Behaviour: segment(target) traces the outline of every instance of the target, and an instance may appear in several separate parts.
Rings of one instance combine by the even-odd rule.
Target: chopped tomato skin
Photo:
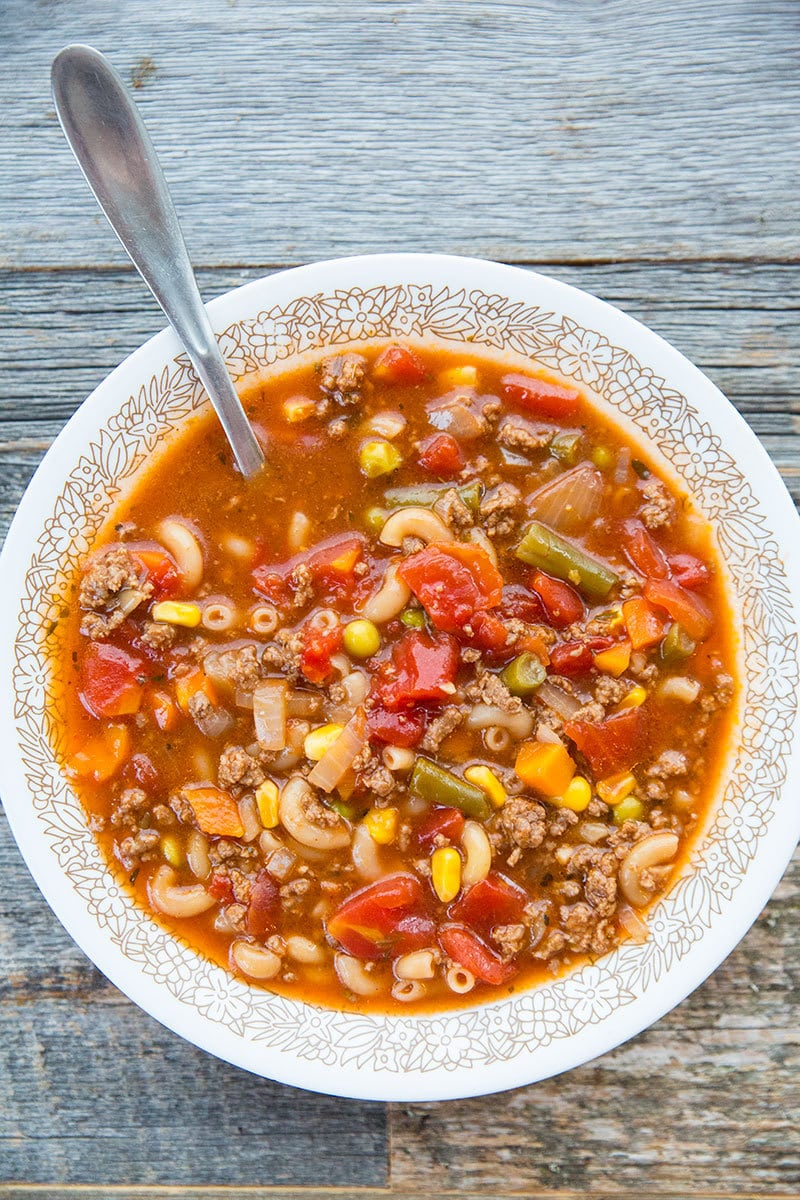
[[[304,676],[311,682],[317,684],[323,683],[332,673],[331,659],[343,646],[343,630],[341,624],[328,628],[322,628],[309,621],[302,629],[303,644],[301,655],[300,668]]]
[[[493,657],[504,654],[510,655],[514,653],[514,646],[508,644],[508,631],[502,620],[492,612],[478,612],[471,618],[469,623],[472,630],[470,644],[485,652]]]
[[[453,638],[445,634],[431,634],[421,631],[409,631],[392,649],[391,661],[383,665],[375,690],[375,699],[391,712],[411,708],[418,704],[445,700],[452,695],[453,683],[459,662],[458,646]]]
[[[517,619],[532,624],[544,623],[547,619],[547,613],[540,597],[520,584],[509,584],[504,586],[499,611],[501,616],[506,619]]]
[[[672,579],[680,586],[689,590],[701,587],[710,581],[711,573],[707,565],[700,559],[690,554],[681,554],[669,555],[668,559]]]
[[[234,899],[234,895],[232,882],[229,876],[216,872],[211,875],[209,882],[206,886],[209,893],[224,904],[232,903]]]
[[[664,610],[675,621],[679,623],[694,640],[703,641],[710,635],[713,625],[713,620],[711,610],[703,599],[670,580],[651,579],[646,581],[644,588],[644,595],[651,603]]]
[[[449,916],[455,921],[478,931],[488,933],[496,925],[517,923],[521,921],[524,909],[530,898],[523,888],[498,873],[492,872],[470,888],[449,908]]]
[[[252,886],[247,912],[247,929],[249,934],[257,939],[262,940],[275,929],[280,911],[280,896],[278,884],[266,870],[261,870]]]
[[[564,731],[586,758],[596,776],[602,778],[635,765],[640,759],[646,747],[647,722],[645,706],[627,709],[600,722],[592,722],[580,720],[565,722]]]
[[[460,810],[449,807],[436,807],[428,814],[417,828],[415,835],[416,842],[422,848],[428,849],[432,848],[436,838],[441,835],[453,843],[459,839],[465,823],[465,816]]]
[[[380,706],[375,706],[367,712],[367,728],[369,740],[376,741],[405,748],[414,746],[422,739],[427,723],[427,715],[424,710],[419,709],[406,711],[390,711]]]
[[[144,665],[142,659],[108,643],[102,642],[90,642],[84,653],[81,675],[81,698],[88,711],[97,717],[110,717],[133,714],[139,710],[143,693],[143,682],[141,675]]]
[[[551,670],[555,674],[566,676],[575,676],[586,673],[592,669],[594,658],[594,653],[607,649],[614,644],[614,639],[609,637],[598,636],[589,638],[584,641],[575,641],[565,642],[553,647],[549,652]]]
[[[517,968],[513,963],[503,961],[492,951],[471,931],[459,925],[446,925],[440,929],[438,936],[439,944],[446,955],[472,974],[480,981],[497,986],[507,982],[516,974]]]
[[[377,359],[372,370],[372,378],[383,383],[412,386],[423,382],[427,376],[427,368],[421,359],[407,347],[397,345],[388,347]]]
[[[502,598],[503,579],[483,547],[462,543],[431,545],[404,559],[398,568],[398,575],[410,588],[425,609],[431,622],[437,629],[451,633],[459,632],[476,612],[497,606]]]
[[[453,436],[443,431],[429,436],[420,443],[419,454],[419,465],[434,475],[446,477],[457,474],[464,465],[464,457],[459,444]]]
[[[140,546],[128,544],[128,551],[141,565],[154,589],[153,594],[155,599],[173,598],[181,591],[181,578],[176,564],[169,554],[160,547]]]
[[[423,911],[423,890],[419,879],[410,873],[402,872],[384,878],[353,893],[327,921],[327,932],[348,953],[360,958],[374,961],[428,945],[434,934],[434,923]]]
[[[159,773],[149,756],[142,753],[136,753],[128,761],[123,772],[126,778],[130,777],[141,787],[152,792],[159,786]]]
[[[639,519],[633,518],[622,523],[622,547],[626,556],[634,569],[647,578],[660,579],[669,576],[669,565],[664,552]]]
[[[564,387],[518,373],[511,373],[502,377],[501,382],[502,396],[507,400],[536,415],[558,419],[572,416],[577,412],[580,405],[580,394],[576,390]]]
[[[273,603],[282,606],[288,605],[298,588],[294,573],[298,566],[306,567],[315,586],[321,589],[331,589],[335,591],[344,585],[353,583],[355,567],[362,557],[365,549],[365,539],[360,534],[336,534],[324,540],[308,550],[299,553],[283,563],[273,564],[259,564],[253,569],[252,576],[254,589]]]
[[[554,579],[539,570],[532,575],[530,586],[532,590],[540,599],[545,609],[548,623],[556,628],[565,628],[583,619],[585,610],[582,599],[570,585],[560,580]]]

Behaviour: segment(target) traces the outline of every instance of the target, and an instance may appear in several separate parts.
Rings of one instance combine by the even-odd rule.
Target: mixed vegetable
[[[331,1004],[453,1006],[460,996],[519,988],[585,957],[603,955],[623,937],[646,937],[646,906],[667,886],[715,784],[733,692],[727,613],[706,523],[607,427],[575,388],[473,358],[394,345],[332,355],[252,391],[245,397],[266,451],[268,469],[253,482],[240,479],[211,421],[165,456],[118,511],[87,561],[58,648],[75,673],[60,706],[68,772],[78,785],[99,838],[144,903],[241,976]]]

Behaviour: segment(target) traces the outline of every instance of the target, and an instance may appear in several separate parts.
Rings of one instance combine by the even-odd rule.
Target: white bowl
[[[625,944],[601,961],[510,999],[436,1016],[389,1017],[335,1012],[265,993],[233,977],[162,928],[113,882],[76,797],[54,761],[45,701],[49,680],[40,646],[70,575],[114,498],[149,454],[202,403],[196,378],[171,331],[159,333],[112,372],[69,422],[41,464],[19,508],[1,559],[0,732],[4,804],[18,845],[50,906],[82,949],[123,992],[166,1026],[211,1053],[260,1075],[321,1092],[385,1100],[424,1100],[471,1096],[527,1084],[584,1063],[639,1032],[685,998],[735,947],[774,890],[800,834],[797,701],[800,576],[797,515],[783,484],[754,435],[717,389],[677,351],[633,319],[586,293],[536,274],[477,260],[441,256],[383,255],[320,263],[252,282],[211,302],[209,311],[231,371],[238,378],[311,349],[373,336],[521,354],[602,395],[628,431],[662,455],[715,524],[741,626],[743,697],[739,734],[714,814],[681,879],[651,913],[651,936],[643,945]]]

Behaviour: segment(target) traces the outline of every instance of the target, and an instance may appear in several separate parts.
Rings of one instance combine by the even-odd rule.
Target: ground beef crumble
[[[674,501],[667,491],[664,484],[659,479],[651,478],[644,483],[641,488],[642,495],[646,502],[640,509],[640,517],[647,528],[653,530],[670,524],[675,519],[676,506]]]
[[[433,509],[449,527],[456,533],[461,533],[475,525],[472,513],[455,488],[448,488],[436,502]]]
[[[497,439],[500,444],[512,450],[528,453],[545,448],[553,438],[553,430],[547,427],[536,426],[518,417],[507,417],[498,428]]]
[[[321,390],[329,395],[339,404],[347,406],[357,403],[361,398],[367,367],[366,360],[359,354],[348,353],[341,355],[332,355],[323,359],[320,365],[319,384]]]
[[[106,637],[122,624],[132,610],[152,595],[153,587],[147,578],[141,564],[123,547],[118,546],[100,553],[89,560],[80,584],[78,601],[81,608],[87,610],[81,622],[80,632],[93,640]],[[124,612],[119,606],[123,592],[126,600]]]
[[[243,788],[256,788],[264,781],[265,773],[259,761],[239,745],[232,744],[225,747],[220,758],[218,769],[218,782],[220,787],[228,789]]]
[[[436,753],[442,744],[451,733],[463,723],[464,715],[457,706],[448,706],[431,721],[420,744],[420,749],[429,753]]]
[[[509,799],[499,812],[499,825],[512,845],[523,850],[536,848],[544,841],[546,829],[546,814],[543,805],[526,797],[520,796]]]
[[[480,515],[487,535],[493,538],[511,537],[516,530],[517,522],[515,515],[522,503],[521,493],[517,487],[510,483],[501,483],[484,497],[480,506]]]

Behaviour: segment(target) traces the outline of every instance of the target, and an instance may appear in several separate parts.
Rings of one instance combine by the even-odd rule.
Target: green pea
[[[388,517],[388,512],[384,509],[378,506],[372,506],[365,511],[363,518],[364,525],[368,532],[375,536],[379,535]]]
[[[424,628],[426,623],[425,616],[422,609],[405,609],[400,615],[400,619],[404,625],[410,628],[419,629]]]
[[[344,628],[343,637],[344,649],[352,656],[358,658],[369,658],[377,652],[381,644],[380,632],[373,622],[363,619],[358,619],[348,623]]]
[[[605,471],[610,470],[614,462],[613,453],[606,447],[601,445],[593,448],[590,455],[591,460],[600,470]]]

